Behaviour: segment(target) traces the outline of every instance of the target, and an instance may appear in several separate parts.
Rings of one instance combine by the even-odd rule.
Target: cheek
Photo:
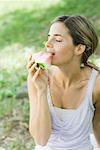
[[[68,44],[61,46],[59,46],[59,50],[57,51],[57,55],[60,57],[68,59],[69,57],[69,60],[71,56],[72,57],[74,53],[74,47],[70,45],[66,45]]]
[[[61,48],[61,49],[57,51],[56,55],[54,56],[53,63],[57,65],[63,64],[66,63],[70,63],[68,62],[72,61],[73,57],[73,51],[70,49],[68,49],[64,47]]]

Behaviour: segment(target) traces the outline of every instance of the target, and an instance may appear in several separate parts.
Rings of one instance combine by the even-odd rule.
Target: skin
[[[64,25],[63,23],[57,23],[59,22],[55,23],[51,26],[48,36],[48,40],[45,46],[46,46],[48,52],[52,51],[51,50],[55,52],[55,56],[54,54],[52,61],[52,65],[54,65],[55,69],[56,73],[57,72],[56,76],[59,81],[61,81],[61,85],[64,85],[63,88],[68,87],[70,87],[74,82],[78,80],[82,77],[80,65],[80,61],[83,51],[84,53],[85,47],[85,46],[81,44],[77,45],[79,46],[74,46],[73,43],[72,37],[70,35],[68,30]]]
[[[79,46],[75,46],[74,47],[72,38],[69,33],[68,29],[65,27],[63,23],[59,23],[57,22],[52,25],[48,34],[48,40],[45,45],[46,48],[48,52],[55,52],[55,54],[52,58],[52,66],[49,70],[49,79],[51,96],[52,102],[55,106],[66,109],[71,108],[78,108],[85,94],[87,82],[88,82],[92,69],[89,67],[80,68],[80,61],[82,54],[85,50],[85,46],[81,44],[77,45]],[[41,145],[46,145],[47,142],[51,133],[51,123],[49,111],[47,102],[47,98],[46,93],[47,89],[48,79],[43,70],[39,69],[36,72],[34,62],[30,58],[27,66],[29,74],[28,77],[28,85],[30,101],[30,126],[31,134],[35,140],[35,141]],[[100,146],[100,93],[100,73],[98,73],[94,87],[93,92],[93,104],[95,104],[96,111],[93,120],[93,126],[94,132],[98,145],[99,148]],[[35,117],[36,115],[35,120],[32,118],[35,114]],[[38,113],[34,110],[36,109],[36,111],[38,106]],[[60,88],[60,93],[59,91]],[[67,96],[67,101],[66,99]],[[32,125],[35,124],[34,126]],[[38,98],[37,97],[38,94]],[[38,103],[37,102],[38,99]]]
[[[81,101],[77,102],[78,101],[71,101],[71,100],[73,97],[77,99],[81,99],[85,96],[81,97],[79,93],[81,93],[81,95],[84,95],[86,93],[83,91],[87,90],[85,88],[87,84],[87,80],[89,79],[92,69],[91,68],[86,66],[83,68],[80,67],[80,61],[83,51],[84,53],[85,47],[85,46],[81,44],[77,45],[79,46],[75,46],[74,47],[72,38],[67,28],[63,23],[57,22],[53,24],[52,25],[48,34],[48,41],[47,41],[45,46],[48,52],[52,51],[56,53],[55,54],[53,57],[52,62],[53,67],[51,69],[49,73],[50,83],[52,99],[52,102],[55,106],[60,107],[67,108],[69,107],[76,108],[80,105]],[[98,146],[99,148],[100,146],[100,73],[98,73],[94,87],[93,92],[93,104],[95,105],[96,111],[95,109],[95,114],[93,120],[93,124],[94,134],[96,138]],[[69,101],[65,102],[65,97],[69,97],[70,99]],[[60,88],[61,94],[60,96],[58,92]],[[71,93],[72,90],[76,92],[75,93]],[[70,96],[73,95],[72,97]]]

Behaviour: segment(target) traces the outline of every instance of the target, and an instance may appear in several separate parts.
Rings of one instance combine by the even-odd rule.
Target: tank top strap
[[[96,79],[96,77],[98,73],[98,71],[93,68],[92,71],[90,78],[88,82],[87,90],[86,95],[87,96],[90,103],[90,107],[91,106],[94,111],[95,109],[93,105],[92,95],[94,86]]]
[[[95,110],[94,106],[93,105],[92,98],[92,94],[95,82],[97,74],[98,74],[98,71],[93,68],[87,85],[86,97],[90,98],[89,99],[90,104],[93,110]],[[48,103],[51,108],[53,107],[53,105],[51,99],[50,91],[49,80],[48,82],[47,91]],[[47,72],[48,74],[48,71]]]

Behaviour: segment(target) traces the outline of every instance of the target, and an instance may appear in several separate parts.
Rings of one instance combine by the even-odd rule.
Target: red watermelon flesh
[[[49,67],[50,67],[52,59],[52,53],[43,52],[40,52],[33,54],[32,58],[36,61],[35,62],[39,64],[44,66],[45,68],[45,69]]]

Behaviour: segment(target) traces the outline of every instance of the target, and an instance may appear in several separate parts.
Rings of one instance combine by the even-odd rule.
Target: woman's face
[[[54,52],[55,54],[54,56],[53,54],[52,65],[56,65],[57,66],[69,64],[71,62],[72,62],[73,59],[75,46],[73,45],[73,41],[71,35],[70,37],[69,31],[66,26],[62,23],[59,22],[53,23],[50,28],[48,35],[48,39],[45,46],[48,52]]]

